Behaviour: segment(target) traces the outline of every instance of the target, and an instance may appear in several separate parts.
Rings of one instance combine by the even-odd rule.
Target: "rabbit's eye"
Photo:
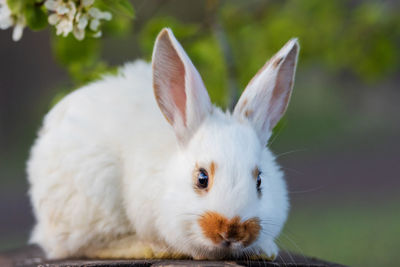
[[[197,186],[202,189],[204,189],[208,187],[208,178],[209,180],[208,174],[206,170],[202,168],[200,168],[198,173],[197,180]]]
[[[260,171],[258,167],[255,167],[253,170],[252,174],[254,179],[256,180],[256,184],[257,190],[260,194],[261,190],[261,176],[262,172]]]
[[[260,190],[261,188],[261,171],[258,171],[257,180],[256,179],[257,186],[257,190]]]

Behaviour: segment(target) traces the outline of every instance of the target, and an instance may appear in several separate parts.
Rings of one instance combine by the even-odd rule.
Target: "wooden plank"
[[[81,259],[49,260],[45,259],[43,251],[39,247],[31,245],[18,249],[6,252],[0,253],[0,267],[10,267],[14,266],[23,267],[102,267],[106,266],[117,267],[176,267],[187,266],[198,267],[202,266],[207,267],[218,267],[222,266],[231,267],[241,266],[260,267],[280,267],[278,266],[297,267],[332,267],[330,266],[339,267],[344,265],[326,262],[313,258],[304,257],[296,254],[288,253],[281,253],[276,261],[272,262],[241,259],[243,260],[221,261],[205,261],[183,260],[105,260]]]

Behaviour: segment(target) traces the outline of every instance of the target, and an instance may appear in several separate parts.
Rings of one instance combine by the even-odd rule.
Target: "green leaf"
[[[95,61],[99,59],[100,55],[100,46],[99,39],[90,38],[86,38],[82,41],[76,40],[71,34],[67,37],[55,37],[53,41],[53,49],[56,57],[58,61],[62,64],[66,66],[77,63],[80,64],[88,64]]]
[[[103,22],[102,27],[103,32],[108,36],[118,37],[127,36],[130,32],[131,34],[132,30],[133,24],[131,20],[125,16],[114,16],[112,20]]]
[[[114,13],[115,14],[121,14],[130,18],[134,18],[134,9],[132,5],[129,0],[97,0],[94,4],[102,10],[107,9]]]
[[[140,39],[139,37],[141,47],[144,52],[146,57],[150,58],[153,49],[154,41],[156,37],[162,28],[167,27],[172,29],[176,37],[181,43],[185,44],[185,39],[192,39],[196,34],[198,30],[199,26],[195,24],[182,23],[173,17],[155,17],[148,21],[148,22],[142,29],[140,33]]]
[[[28,5],[25,7],[24,14],[26,21],[27,25],[33,30],[36,31],[44,29],[47,25],[47,14],[44,9],[40,6],[36,5],[32,4],[34,5]]]
[[[24,0],[7,0],[7,4],[10,9],[12,14],[17,14],[18,16],[21,12],[24,6],[25,2]]]
[[[134,17],[134,9],[131,3],[127,0],[119,0],[117,4],[117,8],[123,13],[129,17],[132,18]]]
[[[100,54],[101,40],[93,38],[86,38],[82,41],[78,41],[71,34],[67,37],[62,37],[54,36],[53,43],[53,51],[57,60],[67,69],[71,77],[74,81],[76,85],[81,85],[100,78],[105,73],[110,73],[113,69],[100,59]]]

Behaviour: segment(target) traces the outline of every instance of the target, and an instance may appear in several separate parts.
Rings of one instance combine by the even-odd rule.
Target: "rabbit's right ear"
[[[153,86],[156,99],[159,106],[166,119],[173,127],[180,144],[186,144],[189,139],[209,113],[212,106],[207,91],[199,74],[189,58],[175,37],[170,29],[163,29],[157,37],[152,57],[153,75]]]
[[[254,77],[247,86],[239,100],[234,110],[234,116],[242,120],[248,120],[254,128],[262,143],[266,144],[273,128],[278,122],[286,111],[292,91],[299,49],[299,45],[297,39],[292,39],[284,45],[284,47],[269,60]]]

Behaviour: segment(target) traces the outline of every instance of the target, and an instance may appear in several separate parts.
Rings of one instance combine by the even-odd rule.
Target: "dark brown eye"
[[[200,168],[197,177],[197,185],[199,188],[204,189],[208,187],[208,181],[209,179],[208,174],[206,170],[202,168]]]
[[[256,179],[257,185],[257,190],[260,190],[261,188],[261,171],[258,171],[257,180]]]

